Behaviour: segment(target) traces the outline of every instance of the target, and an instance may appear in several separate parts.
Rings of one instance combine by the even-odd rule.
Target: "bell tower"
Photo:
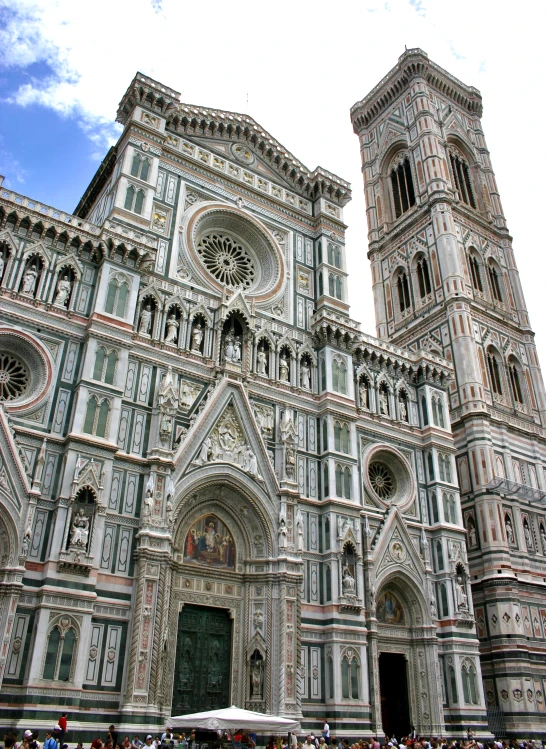
[[[546,730],[545,698],[546,674],[546,608],[540,609],[546,590],[546,401],[544,385],[514,254],[481,124],[482,102],[479,90],[464,84],[431,61],[421,49],[409,49],[379,84],[350,110],[353,127],[359,138],[367,209],[369,251],[378,337],[413,350],[426,349],[453,361],[456,376],[450,386],[450,415],[456,446],[463,518],[468,534],[468,553],[487,707],[504,719],[508,735],[527,729]],[[439,416],[420,403],[421,424],[434,432]],[[446,681],[446,700],[463,708],[468,695],[454,695]]]

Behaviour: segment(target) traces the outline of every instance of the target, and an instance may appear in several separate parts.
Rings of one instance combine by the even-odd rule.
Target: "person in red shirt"
[[[65,735],[67,731],[67,712],[63,712],[58,722],[60,730],[59,735],[59,743],[60,747],[64,743]]]

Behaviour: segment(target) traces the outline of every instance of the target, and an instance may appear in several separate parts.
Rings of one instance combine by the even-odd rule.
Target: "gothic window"
[[[341,268],[341,255],[339,247],[328,242],[328,263],[336,267],[337,268]]]
[[[148,177],[150,166],[150,162],[148,158],[143,157],[137,152],[135,152],[132,162],[131,171],[131,175],[146,181]]]
[[[406,272],[402,272],[398,274],[397,285],[398,297],[400,313],[404,313],[409,309],[411,305],[408,278]]]
[[[327,497],[329,494],[329,476],[328,463],[324,463],[323,470],[323,481],[324,497]]]
[[[415,196],[410,164],[407,156],[392,169],[390,174],[395,210],[395,216],[398,218],[415,204]]]
[[[75,654],[76,640],[76,634],[73,627],[63,628],[57,624],[51,631],[49,635],[47,646],[43,672],[43,679],[67,682],[71,680],[73,659]]]
[[[450,459],[448,455],[439,454],[438,456],[439,474],[440,480],[451,484],[451,470]]]
[[[352,699],[357,700],[359,697],[359,665],[355,656],[344,655],[341,665],[342,677],[342,699]]]
[[[341,279],[338,275],[336,278],[336,295],[337,299],[341,300],[342,298],[342,283]]]
[[[327,660],[328,674],[328,683],[329,699],[334,699],[334,667],[333,660],[330,656]]]
[[[443,495],[443,504],[444,518],[445,522],[456,524],[457,521],[456,516],[456,508],[455,499],[453,494],[449,494],[444,492]]]
[[[494,351],[491,348],[487,353],[487,362],[491,386],[492,392],[498,395],[502,395],[502,390],[499,367],[496,355]]]
[[[432,293],[428,263],[425,257],[421,257],[417,263],[417,275],[420,298],[424,299]]]
[[[429,480],[433,481],[435,477],[434,466],[433,457],[431,452],[427,452],[427,459],[429,476]]]
[[[408,398],[407,394],[404,390],[400,390],[398,394],[398,413],[400,421],[409,422],[408,402]]]
[[[86,412],[83,429],[84,433],[93,435],[104,438],[106,434],[109,420],[110,406],[108,399],[104,399],[99,403],[97,396],[92,396],[87,403]]]
[[[322,273],[319,273],[318,279],[319,283],[319,296],[322,296],[324,293],[324,284],[323,277]]]
[[[341,424],[338,422],[334,422],[334,428],[335,450],[341,452],[348,454],[349,452],[349,428],[347,424]]]
[[[458,154],[450,153],[450,162],[455,186],[458,191],[461,200],[475,209],[476,205],[472,189],[468,165]]]
[[[335,470],[336,492],[336,496],[342,498],[343,496],[343,471],[342,467],[338,463]]]
[[[325,519],[324,530],[324,540],[325,550],[329,550],[330,548],[330,522],[328,518]]]
[[[442,400],[440,396],[433,396],[431,400],[432,400],[432,409],[433,421],[435,425],[444,428],[444,417]]]
[[[0,284],[4,278],[7,280],[6,274],[8,263],[10,256],[10,252],[9,247],[7,243],[0,243]]]
[[[445,617],[449,616],[449,610],[447,593],[447,589],[445,583],[440,583],[437,588],[438,592],[438,608],[441,617]]]
[[[511,357],[508,363],[508,370],[512,393],[515,403],[524,404],[523,396],[517,363],[515,358]]]
[[[323,433],[322,438],[323,443],[322,446],[322,450],[323,452],[328,450],[328,423],[326,418],[322,422],[322,429]]]
[[[112,278],[109,283],[105,305],[105,312],[120,317],[125,317],[129,288],[127,283],[121,282],[116,278]]]
[[[451,700],[454,704],[458,703],[458,695],[457,690],[456,677],[454,668],[451,664],[448,668],[448,674],[449,678],[448,682],[450,687],[451,695]]]
[[[326,366],[325,359],[321,358],[320,364],[321,382],[321,390],[324,391],[326,390],[327,386],[326,370]]]
[[[331,273],[329,276],[329,295],[333,297],[342,300],[342,282],[340,277],[335,275]]]
[[[495,301],[502,303],[502,297],[500,284],[499,277],[497,270],[492,262],[490,261],[487,266],[488,273],[490,285],[493,297]]]
[[[93,373],[93,379],[104,382],[113,386],[115,377],[117,362],[117,355],[114,350],[107,354],[105,348],[101,346],[97,349]]]
[[[137,190],[133,185],[129,185],[126,192],[125,202],[124,206],[126,210],[132,211],[140,215],[142,212],[145,194],[143,190],[139,188]]]
[[[29,219],[28,218],[24,218],[20,223],[18,228],[18,232],[21,236],[25,237],[27,236],[30,229],[31,224]]]
[[[351,471],[349,467],[344,468],[344,495],[345,499],[351,499]]]
[[[434,522],[435,523],[439,522],[439,515],[437,497],[436,492],[433,491],[431,494],[431,504],[432,510],[431,514]]]
[[[334,391],[344,394],[346,394],[347,386],[347,367],[345,362],[341,359],[335,358],[332,363],[332,386]]]
[[[428,426],[429,422],[428,415],[428,410],[427,406],[426,397],[422,395],[421,400],[421,408],[422,412],[423,424],[424,426]]]
[[[331,566],[326,564],[325,569],[325,597],[327,602],[332,601],[332,583]]]
[[[361,408],[370,409],[370,383],[368,378],[364,375],[360,380],[359,387],[359,403]]]
[[[465,662],[462,667],[461,672],[464,701],[467,704],[478,704],[478,694],[476,680],[476,672],[474,667],[472,664]]]
[[[471,254],[468,258],[473,288],[479,292],[483,292],[483,286],[480,269],[480,265],[475,255]]]
[[[436,543],[436,551],[437,565],[439,571],[444,570],[444,561],[443,554],[442,543],[439,539]]]

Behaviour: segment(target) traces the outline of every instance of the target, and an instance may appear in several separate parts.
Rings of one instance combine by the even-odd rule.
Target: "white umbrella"
[[[277,732],[283,733],[300,731],[300,723],[296,720],[274,716],[233,707],[179,716],[173,716],[168,719],[168,727],[187,727],[213,730],[230,729],[245,729],[250,731]]]

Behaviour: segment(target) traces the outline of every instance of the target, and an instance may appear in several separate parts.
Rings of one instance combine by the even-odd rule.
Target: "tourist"
[[[59,743],[61,746],[64,742],[65,735],[67,731],[67,713],[63,712],[58,722],[59,730],[58,735],[59,733]]]
[[[324,739],[326,744],[329,745],[330,741],[330,729],[327,718],[325,718],[323,727],[322,731],[322,735]]]
[[[46,731],[46,738],[44,742],[43,749],[57,749],[57,743],[54,737],[53,736],[53,731]]]
[[[103,743],[101,739],[97,736],[93,741],[91,744],[91,749],[102,749],[103,745]]]
[[[131,749],[139,749],[143,746],[143,742],[139,739],[139,735],[135,735],[133,740],[131,743]]]
[[[153,738],[151,734],[147,735],[145,743],[146,747],[152,747],[152,744]]]
[[[313,736],[311,734],[307,736],[306,741],[302,744],[302,749],[317,749],[313,740]]]

